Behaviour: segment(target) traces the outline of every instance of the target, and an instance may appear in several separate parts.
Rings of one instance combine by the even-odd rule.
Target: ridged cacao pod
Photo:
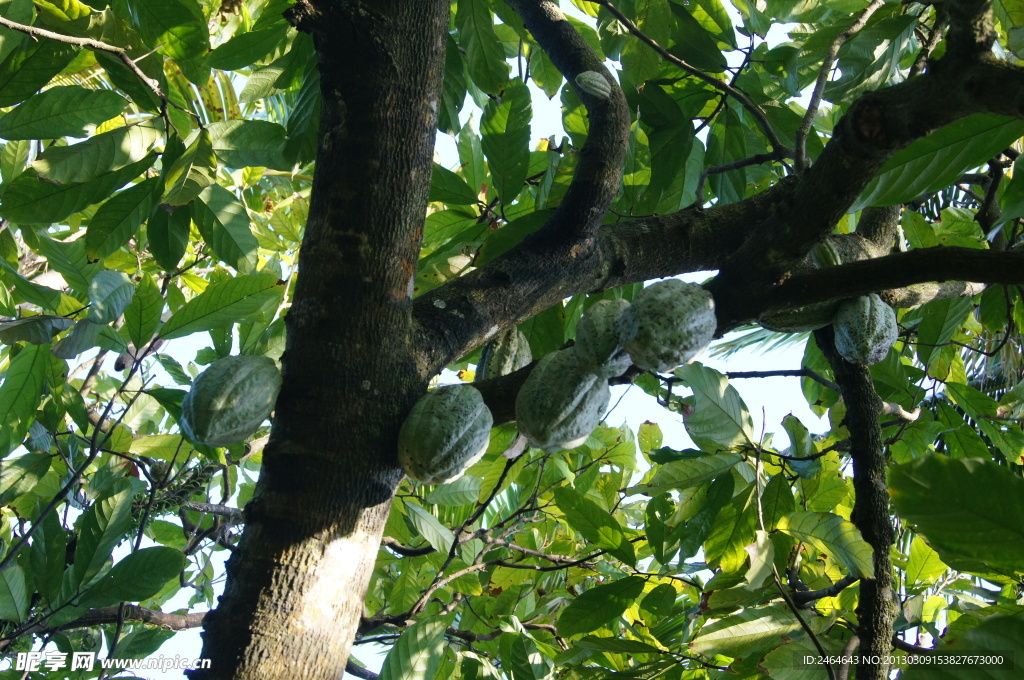
[[[603,74],[594,71],[584,71],[577,75],[575,79],[577,84],[581,90],[591,95],[601,99],[607,99],[610,95],[612,90],[611,85]]]
[[[532,445],[550,452],[572,448],[581,445],[599,424],[611,397],[607,380],[587,371],[580,363],[574,351],[570,348],[550,353],[542,358],[521,387],[516,400],[516,419],[520,430],[528,439]]]
[[[480,392],[469,384],[460,384],[440,387],[421,397],[413,407],[400,429],[398,451],[399,460],[408,477],[427,484],[441,484],[458,478],[487,451],[493,419]]]
[[[509,374],[532,363],[532,354],[528,339],[518,328],[513,328],[499,335],[484,348],[477,374],[480,379],[489,379]]]
[[[281,384],[281,375],[274,361],[268,357],[256,356],[229,356],[213,362],[196,378],[189,392],[183,400],[180,424],[182,430],[192,442],[215,447],[223,447],[243,442],[256,431],[273,410]]]
[[[670,279],[653,284],[642,290],[619,318],[619,327],[624,346],[635,364],[642,369],[662,372],[671,370],[692,360],[711,343],[717,323],[714,311],[714,300],[710,293],[697,284],[686,283],[676,279]]]
[[[893,309],[884,303],[878,295],[871,294],[866,296],[845,300],[840,304],[833,321],[836,350],[849,362],[862,365],[872,365],[883,360],[898,338],[898,328],[896,315]]]
[[[587,370],[606,379],[622,375],[632,363],[630,356],[623,350],[617,322],[621,314],[631,305],[625,299],[606,299],[593,304],[577,324],[574,350],[581,364]]]

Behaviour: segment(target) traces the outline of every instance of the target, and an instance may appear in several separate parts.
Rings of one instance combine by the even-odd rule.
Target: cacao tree
[[[61,654],[90,651],[103,659],[152,658],[175,631],[203,626],[200,678],[373,678],[364,650],[378,642],[388,648],[384,678],[875,678],[1016,677],[1024,660],[1024,530],[1022,334],[1024,330],[1024,173],[1017,169],[1024,126],[1023,8],[1018,0],[944,0],[932,4],[854,0],[560,0],[158,0],[0,0],[0,457],[0,647],[11,659],[0,678],[111,677],[116,671],[55,666]],[[819,432],[789,415],[764,437],[731,381],[766,377],[693,363],[660,373],[623,362],[599,378],[656,397],[661,405],[637,431],[605,420],[571,450],[530,448],[515,426],[517,394],[544,357],[573,345],[579,319],[601,301],[632,300],[647,281],[703,271],[714,308],[712,353],[787,345],[803,357],[784,371],[828,426]],[[444,382],[474,382],[494,420],[486,453],[459,478],[440,486],[412,483],[399,467],[398,434],[409,412],[445,368]],[[283,382],[271,420],[241,443],[202,445],[182,425],[182,402],[206,365],[236,355],[277,360]],[[531,363],[485,373],[480,365],[522,337]],[[561,109],[561,132],[542,136],[533,103],[546,96]],[[922,664],[958,652],[976,655],[976,668]],[[683,420],[691,442],[669,441],[656,423]],[[55,667],[15,668],[28,651],[49,653]],[[833,326],[840,304],[866,310]]]

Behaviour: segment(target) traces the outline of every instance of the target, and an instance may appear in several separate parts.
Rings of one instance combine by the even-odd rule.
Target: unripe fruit
[[[281,376],[274,361],[268,357],[246,356],[231,356],[217,360],[205,369],[194,381],[191,389],[182,402],[180,425],[187,437],[195,443],[216,447],[227,446],[243,442],[255,432],[272,411],[281,385]]]

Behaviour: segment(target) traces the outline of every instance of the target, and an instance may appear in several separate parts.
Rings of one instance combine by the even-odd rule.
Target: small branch
[[[851,575],[847,575],[828,588],[812,591],[799,591],[792,594],[791,596],[796,604],[803,609],[809,608],[814,601],[827,597],[834,597],[847,587],[858,581],[858,577]]]
[[[854,651],[859,647],[860,639],[855,633],[847,642],[844,646],[841,655],[846,660],[840,665],[837,680],[848,680],[850,670],[852,666],[852,659]]]
[[[604,7],[632,34],[650,47],[663,58],[687,73],[699,79],[714,88],[732,97],[755,118],[768,140],[776,154],[792,155],[792,151],[782,144],[763,111],[744,94],[730,85],[698,69],[671,53],[643,32],[608,0],[593,0],[598,4]]]
[[[873,0],[863,11],[853,24],[836,37],[826,52],[804,117],[794,136],[795,144],[795,160],[798,170],[804,170],[808,165],[806,154],[806,141],[819,107],[825,86],[839,50],[842,45],[865,26],[871,15],[884,4],[884,0]]]
[[[196,501],[187,501],[181,506],[187,509],[206,513],[224,516],[232,520],[239,522],[243,519],[243,510],[225,505],[205,503]]]
[[[370,670],[357,665],[355,663],[350,657],[346,664],[345,674],[365,680],[377,680],[379,675]]]
[[[704,184],[708,176],[715,174],[719,174],[772,161],[779,161],[788,156],[787,153],[774,152],[759,154],[740,160],[709,168],[703,171],[699,177],[695,193],[699,204],[703,195]]]
[[[727,372],[726,376],[730,379],[760,378],[777,377],[806,377],[811,379],[827,388],[839,393],[840,390],[837,384],[805,366],[799,369],[789,370],[755,371]]]
[[[421,556],[434,553],[437,550],[431,546],[427,546],[416,548],[408,547],[403,545],[393,538],[385,536],[381,541],[381,545],[404,557],[412,557]]]
[[[915,422],[919,417],[921,412],[921,408],[916,408],[912,411],[907,411],[900,405],[894,402],[883,402],[880,414],[885,415],[894,416],[906,422]]]
[[[34,38],[44,38],[83,48],[109,53],[118,57],[160,101],[166,104],[168,100],[166,96],[161,90],[158,82],[148,77],[129,56],[126,49],[88,38],[81,38],[64,35],[44,29],[17,23],[0,16],[0,26],[26,34]]]

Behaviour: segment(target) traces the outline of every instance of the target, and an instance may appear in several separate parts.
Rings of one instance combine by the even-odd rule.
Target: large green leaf
[[[133,237],[144,220],[152,210],[160,184],[159,178],[150,178],[114,195],[100,206],[89,223],[85,243],[89,257],[101,260],[117,251]]]
[[[775,526],[778,530],[796,539],[812,545],[818,550],[843,563],[852,575],[864,578],[873,578],[874,572],[871,547],[863,538],[855,525],[839,516],[830,513],[800,512],[789,514],[779,519]]]
[[[107,324],[119,318],[132,299],[134,292],[134,286],[128,276],[121,271],[100,271],[93,279],[89,287],[89,294],[90,306],[88,318],[94,323],[101,324]]]
[[[206,19],[196,0],[136,0],[131,3],[142,36],[146,43],[157,47],[159,51],[181,62],[205,58],[210,46]]]
[[[130,303],[124,311],[124,328],[129,338],[136,348],[141,348],[150,340],[159,325],[164,302],[159,290],[150,276],[144,275],[137,287]]]
[[[595,503],[568,487],[559,487],[554,490],[555,500],[569,524],[587,540],[596,546],[607,550],[628,564],[633,565],[637,562],[632,545],[625,535],[622,528],[613,516]]]
[[[31,164],[39,176],[61,184],[69,184],[85,182],[111,171],[123,168],[144,159],[160,140],[162,128],[158,121],[146,121],[139,124],[122,127],[89,138],[78,143],[66,146],[50,146]]]
[[[245,207],[232,192],[217,184],[213,184],[202,191],[192,205],[193,218],[198,229],[219,259],[245,274],[253,271],[257,263],[257,249],[259,245],[250,228],[250,220]]]
[[[422,619],[406,629],[388,654],[381,668],[380,680],[433,680],[443,658],[444,640],[445,630],[449,623],[448,617]]]
[[[21,567],[15,564],[0,571],[0,620],[12,621],[18,623],[22,622],[28,614],[31,594],[27,586],[25,575]]]
[[[185,151],[166,172],[165,181],[165,188],[161,203],[174,206],[190,203],[207,187],[214,184],[217,164],[212,144],[211,136],[208,130],[201,130]]]
[[[33,420],[36,409],[40,402],[44,382],[49,365],[49,346],[31,344],[22,348],[12,359],[0,384],[0,421],[3,425],[0,429],[0,458],[6,456],[12,449],[20,444]]]
[[[659,467],[650,481],[629,488],[625,491],[632,494],[641,493],[654,496],[667,491],[684,489],[698,485],[727,474],[729,470],[743,459],[742,454],[733,452],[723,452],[703,456],[688,458],[667,463]]]
[[[505,61],[504,51],[494,29],[491,11],[487,0],[464,0],[458,3],[455,15],[455,21],[458,28],[459,46],[464,50],[467,70],[474,83],[482,90],[490,94],[498,94],[508,80],[509,68]]]
[[[169,318],[160,330],[159,336],[164,339],[171,339],[226,326],[261,316],[262,311],[280,299],[283,292],[282,282],[271,272],[261,272],[256,274],[246,275],[210,284],[203,293],[191,300]]]
[[[563,637],[570,637],[577,634],[588,633],[601,627],[619,616],[642,595],[645,583],[643,578],[636,576],[631,576],[596,586],[580,594],[559,615],[557,626],[559,635]]]
[[[685,422],[687,431],[699,447],[710,452],[752,444],[753,426],[751,417],[739,394],[723,374],[696,362],[677,369],[675,373],[694,391],[694,412]]]
[[[966,172],[983,164],[1024,134],[1024,122],[1018,120],[991,114],[975,114],[944,127],[928,136],[919,139],[893,156],[875,178],[871,181],[847,212],[853,212],[871,205],[890,205],[903,203],[946,187]]]
[[[74,558],[74,584],[68,584],[77,587],[86,585],[103,569],[115,546],[121,541],[131,524],[131,500],[142,484],[137,480],[121,479],[114,483],[110,491],[95,500],[83,515],[79,524],[80,532]]]
[[[138,602],[158,594],[168,582],[176,578],[187,562],[187,558],[179,551],[168,547],[159,546],[140,549],[130,554],[116,564],[82,596],[78,606],[97,607],[107,606],[122,602]]]
[[[1024,560],[1024,480],[1004,467],[979,459],[951,459],[941,455],[932,455],[890,469],[889,478],[890,493],[896,509],[904,520],[921,533],[944,562],[955,567],[957,562],[965,560],[988,565],[995,570],[1021,571]]]
[[[490,168],[495,187],[503,204],[508,205],[517,197],[525,182],[529,166],[530,120],[533,112],[528,87],[517,77],[510,82],[499,99],[491,100],[485,109],[481,123],[482,147]]]
[[[286,137],[286,129],[280,124],[259,120],[230,120],[211,124],[208,128],[214,153],[224,165],[234,168],[242,168],[251,166],[264,167],[281,170],[291,170],[291,164],[285,161],[283,154]]]
[[[15,34],[21,42],[20,48],[14,49],[0,63],[0,106],[7,107],[21,102],[39,90],[70,63],[77,53],[77,49],[73,46],[60,41],[36,39],[32,37]],[[5,50],[10,39],[5,39],[4,46]],[[32,20],[30,15],[26,23],[31,24]]]
[[[212,68],[224,70],[234,70],[244,68],[268,56],[279,46],[287,31],[287,25],[278,25],[266,29],[250,31],[236,35],[210,52],[207,58],[207,64]]]
[[[705,625],[696,637],[687,644],[688,650],[694,653],[735,657],[743,657],[768,649],[779,644],[784,636],[793,637],[801,628],[800,623],[785,605],[769,605],[744,609]]]
[[[75,86],[58,86],[31,97],[0,118],[0,137],[7,139],[53,139],[65,136],[81,137],[91,131],[95,126],[121,113],[127,104],[126,100],[118,93],[108,90],[96,90]]]
[[[11,221],[23,224],[48,224],[58,222],[90,205],[107,199],[117,190],[136,178],[154,163],[157,155],[152,153],[140,161],[116,170],[107,172],[83,183],[56,184],[37,177],[31,172],[22,173],[5,188],[0,205],[0,214]]]
[[[67,318],[48,315],[40,315],[7,321],[0,321],[0,343],[7,344],[13,344],[17,342],[26,342],[39,345],[48,344],[55,335],[72,326],[74,322]]]

